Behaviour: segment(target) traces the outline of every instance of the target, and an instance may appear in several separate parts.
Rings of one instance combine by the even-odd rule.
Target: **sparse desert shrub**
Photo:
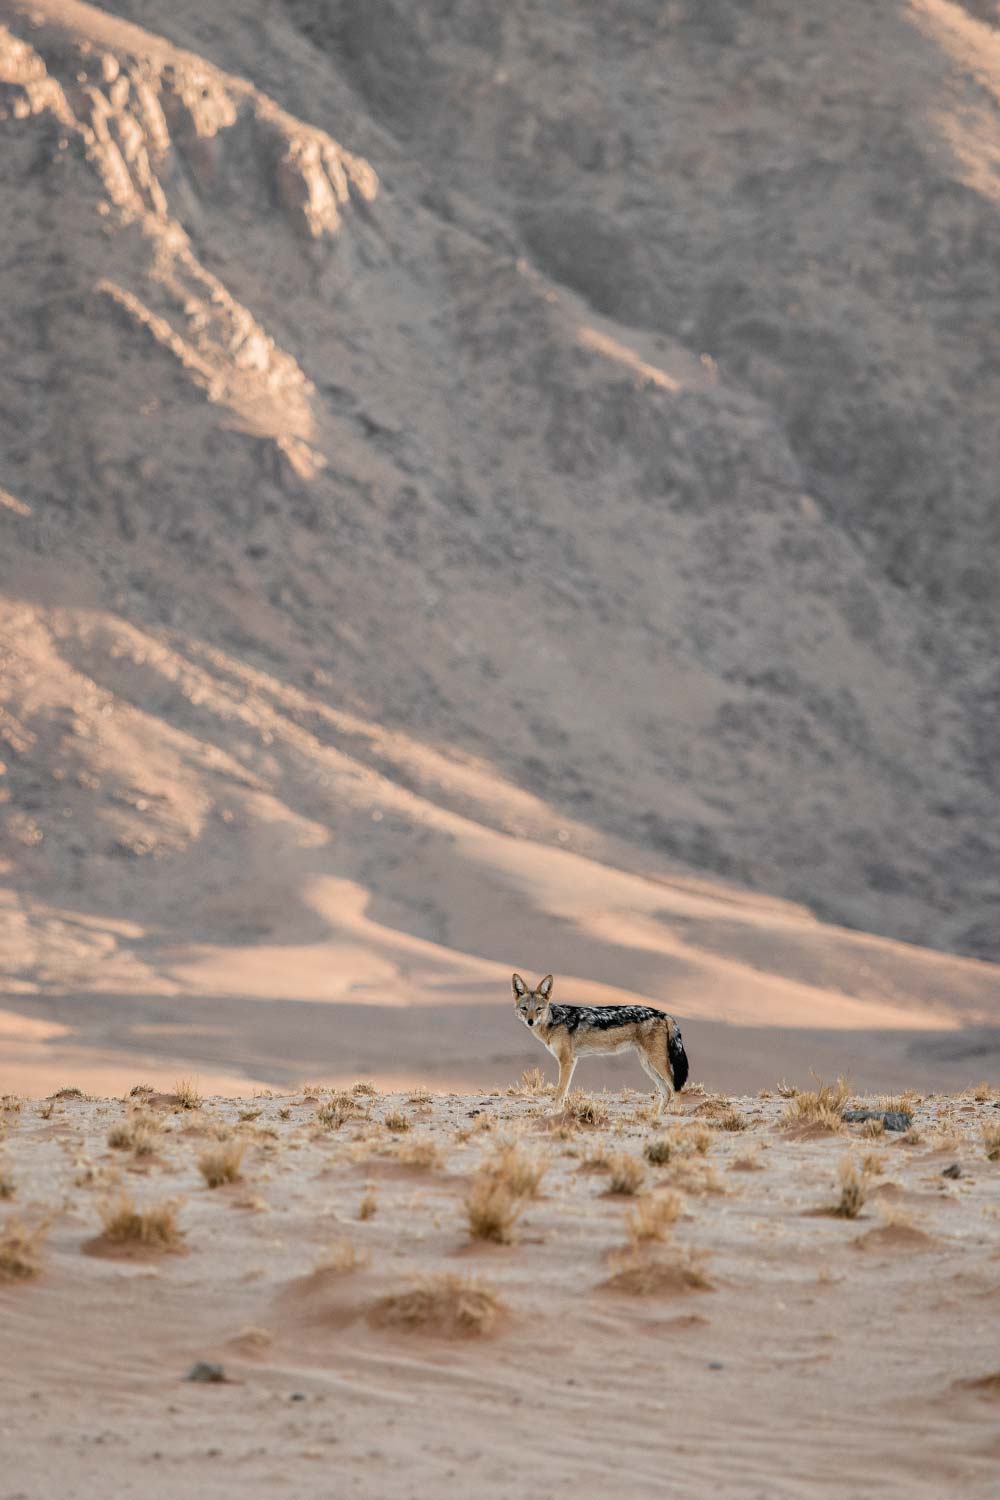
[[[875,1139],[885,1134],[885,1120],[877,1117],[863,1122],[858,1132],[859,1137],[867,1139]]]
[[[655,1165],[665,1165],[669,1163],[675,1151],[675,1142],[669,1135],[663,1135],[647,1143],[644,1148],[644,1155],[647,1161]]]
[[[783,1078],[776,1084],[776,1091],[781,1098],[790,1099],[796,1097],[800,1091],[796,1085],[790,1083]]]
[[[732,1160],[730,1170],[736,1171],[749,1172],[763,1170],[763,1167],[754,1148],[741,1153]]]
[[[697,1096],[707,1096],[708,1092],[706,1085],[702,1082],[689,1080],[685,1085],[684,1092],[690,1095]]]
[[[107,1144],[112,1150],[132,1150],[137,1157],[149,1156],[155,1152],[161,1128],[158,1120],[153,1115],[137,1112],[112,1126],[107,1137]]]
[[[384,1118],[384,1125],[391,1133],[400,1133],[410,1130],[412,1122],[409,1117],[400,1110],[396,1109],[387,1113]]]
[[[6,1162],[0,1160],[0,1200],[8,1200],[12,1198],[16,1191],[15,1181]]]
[[[351,1093],[355,1096],[361,1098],[366,1097],[373,1100],[378,1098],[378,1090],[372,1081],[358,1081],[352,1086]]]
[[[982,1139],[985,1152],[988,1159],[992,1161],[1000,1160],[1000,1124],[987,1126],[983,1131]]]
[[[248,1123],[260,1118],[262,1111],[260,1108],[248,1108],[239,1110],[238,1118],[240,1122]]]
[[[547,1157],[532,1153],[515,1142],[507,1142],[500,1145],[489,1160],[480,1169],[481,1174],[505,1185],[518,1198],[532,1198],[536,1196],[549,1164]]]
[[[199,1109],[203,1103],[202,1098],[193,1080],[180,1080],[174,1086],[173,1101],[176,1107],[187,1110]]]
[[[337,1129],[347,1120],[361,1118],[366,1113],[359,1097],[343,1091],[336,1091],[316,1112],[316,1121],[328,1129]]]
[[[877,1176],[883,1174],[885,1163],[885,1157],[879,1152],[868,1152],[861,1159],[862,1171],[869,1176]]]
[[[742,1132],[748,1128],[749,1122],[743,1114],[734,1107],[729,1107],[721,1112],[716,1118],[715,1123],[721,1129],[733,1132]]]
[[[600,1285],[605,1289],[640,1296],[710,1289],[712,1284],[705,1268],[706,1258],[703,1253],[688,1248],[675,1247],[653,1254],[642,1250],[634,1251],[619,1259],[617,1270]]]
[[[359,1204],[358,1215],[359,1220],[365,1221],[373,1217],[377,1210],[377,1196],[373,1186],[368,1186]]]
[[[889,1112],[904,1113],[912,1115],[914,1111],[922,1102],[924,1096],[913,1090],[907,1090],[897,1095],[891,1095],[879,1096],[874,1107]]]
[[[547,1081],[541,1069],[537,1067],[523,1070],[521,1078],[521,1091],[531,1096],[550,1095],[554,1093],[554,1086]]]
[[[640,1200],[626,1215],[626,1229],[633,1245],[651,1241],[662,1241],[668,1238],[670,1229],[679,1217],[683,1209],[683,1199],[677,1191],[669,1190]]]
[[[85,1098],[83,1091],[78,1086],[66,1086],[56,1091],[50,1098],[54,1100],[81,1100]]]
[[[18,1096],[11,1094],[0,1097],[0,1111],[7,1113],[19,1113],[22,1108],[22,1100]]]
[[[18,1218],[8,1221],[0,1232],[0,1282],[29,1279],[38,1273],[40,1266],[40,1249],[48,1229],[48,1222],[30,1227]]]
[[[864,1172],[852,1157],[844,1157],[838,1170],[840,1185],[840,1199],[828,1210],[833,1216],[852,1219],[857,1217],[866,1200],[867,1192],[867,1185]]]
[[[899,1145],[914,1146],[923,1143],[923,1136],[921,1131],[915,1126],[911,1126],[908,1130],[897,1137]]]
[[[609,1119],[609,1109],[604,1101],[578,1089],[569,1093],[564,1101],[563,1110],[564,1114],[577,1123],[595,1126],[607,1126]]]
[[[707,1155],[714,1142],[713,1134],[708,1128],[700,1124],[694,1124],[674,1130],[672,1138],[678,1152],[682,1154],[690,1154]]]
[[[613,1154],[609,1162],[609,1175],[608,1192],[613,1195],[632,1196],[636,1195],[642,1186],[645,1175],[644,1167],[638,1158],[627,1153],[623,1152]]]
[[[430,1136],[417,1136],[411,1139],[399,1141],[395,1147],[395,1157],[403,1165],[424,1170],[436,1168],[442,1164],[443,1156],[442,1150]]]
[[[52,1117],[55,1109],[55,1105],[53,1100],[39,1106],[38,1114],[39,1118],[47,1120]]]
[[[144,1209],[138,1209],[128,1193],[124,1192],[101,1206],[100,1212],[105,1236],[111,1243],[135,1243],[158,1249],[168,1249],[178,1245],[181,1236],[177,1221],[177,1205],[173,1200],[150,1205]]]
[[[580,1161],[579,1170],[584,1171],[606,1171],[610,1169],[613,1156],[606,1143],[600,1142],[587,1149]]]
[[[407,1103],[414,1106],[421,1107],[432,1104],[433,1096],[429,1089],[423,1086],[419,1086],[407,1097]]]
[[[208,1187],[213,1189],[225,1184],[242,1181],[241,1167],[246,1148],[246,1141],[234,1138],[219,1143],[217,1146],[209,1148],[198,1157],[198,1167]]]
[[[318,1273],[322,1272],[340,1275],[354,1271],[367,1263],[368,1257],[367,1252],[358,1249],[350,1240],[343,1238],[331,1243],[316,1263],[314,1270]]]
[[[477,1279],[450,1273],[441,1273],[418,1281],[406,1289],[380,1297],[371,1307],[368,1317],[376,1326],[434,1333],[447,1337],[475,1337],[490,1334],[504,1308],[501,1299],[489,1286]]]
[[[470,1238],[508,1244],[512,1239],[514,1226],[524,1206],[524,1198],[513,1191],[509,1184],[486,1173],[479,1173],[474,1179],[466,1198],[464,1207]]]
[[[810,1127],[831,1132],[839,1132],[844,1128],[840,1112],[849,1096],[849,1088],[839,1076],[835,1084],[824,1084],[821,1079],[815,1078],[817,1086],[814,1091],[797,1093],[790,1098],[781,1117],[781,1123],[787,1126]]]
[[[994,1087],[984,1080],[969,1087],[964,1093],[962,1097],[970,1098],[977,1102],[989,1102],[993,1100],[1000,1100],[1000,1088]]]
[[[128,1098],[136,1098],[153,1094],[155,1090],[152,1085],[141,1083],[130,1087]]]

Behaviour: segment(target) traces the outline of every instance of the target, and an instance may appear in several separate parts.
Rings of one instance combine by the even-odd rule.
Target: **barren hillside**
[[[0,505],[1,940],[11,1006],[27,1025],[43,1025],[33,997],[216,995],[376,1001],[500,995],[509,962],[585,975],[593,986],[671,999],[680,1014],[803,1025],[941,1026],[995,1019],[1000,948],[1000,678],[995,657],[999,361],[1000,42],[989,7],[916,0],[542,4],[453,0],[127,0],[100,8],[65,0],[0,0],[0,407],[5,443]],[[957,962],[819,925],[812,917],[968,956]]]

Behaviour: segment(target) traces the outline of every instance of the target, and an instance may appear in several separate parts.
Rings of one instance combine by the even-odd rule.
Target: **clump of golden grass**
[[[420,1107],[430,1105],[433,1099],[432,1093],[424,1086],[419,1086],[409,1095],[406,1102],[411,1105]]]
[[[484,1163],[480,1169],[481,1174],[507,1186],[517,1198],[532,1198],[536,1196],[549,1164],[547,1157],[532,1153],[516,1142],[507,1141],[499,1145],[492,1157]]]
[[[135,1098],[152,1094],[156,1091],[153,1086],[145,1083],[140,1083],[131,1087],[128,1097]]]
[[[533,1067],[522,1072],[519,1090],[515,1088],[514,1092],[522,1092],[532,1096],[551,1096],[554,1092],[554,1086],[547,1081],[541,1069],[537,1067]]]
[[[351,1092],[354,1096],[361,1098],[366,1097],[372,1100],[378,1099],[379,1092],[372,1081],[357,1081],[352,1087]]]
[[[706,1085],[702,1082],[689,1080],[684,1087],[684,1092],[690,1095],[699,1096],[706,1096],[708,1092]]]
[[[1000,1124],[992,1124],[984,1128],[982,1135],[983,1145],[987,1158],[992,1161],[1000,1160]]]
[[[887,1095],[879,1096],[874,1107],[883,1110],[891,1112],[900,1112],[912,1115],[914,1111],[923,1101],[923,1096],[914,1090],[906,1090],[897,1095]]]
[[[382,1296],[371,1307],[368,1318],[377,1326],[435,1333],[445,1337],[476,1337],[489,1334],[495,1327],[504,1305],[494,1290],[478,1279],[451,1273],[441,1273],[417,1281],[407,1289]]]
[[[9,1220],[0,1233],[0,1282],[29,1279],[38,1273],[40,1266],[39,1252],[49,1226],[47,1222],[31,1228],[19,1219]]]
[[[359,1220],[365,1221],[373,1217],[377,1210],[377,1197],[374,1187],[368,1186],[359,1204],[358,1215]]]
[[[342,1238],[332,1242],[316,1263],[314,1271],[318,1273],[346,1274],[355,1270],[367,1263],[368,1257],[367,1252],[358,1249],[349,1239]]]
[[[609,1170],[613,1155],[605,1143],[599,1142],[587,1149],[580,1161],[580,1171],[604,1171]]]
[[[715,1123],[721,1129],[734,1132],[742,1132],[748,1128],[749,1122],[745,1116],[733,1106],[723,1110],[716,1118]]]
[[[429,1136],[418,1136],[396,1143],[394,1154],[397,1160],[404,1165],[425,1170],[436,1168],[442,1164],[443,1154],[438,1144]]]
[[[18,1096],[11,1094],[0,1097],[0,1111],[7,1113],[19,1113],[22,1108],[22,1100]]]
[[[693,1124],[676,1129],[673,1133],[673,1139],[678,1152],[682,1154],[690,1154],[707,1155],[714,1142],[712,1131],[700,1124]]]
[[[16,1192],[16,1186],[7,1163],[0,1160],[0,1200],[10,1200]]]
[[[817,1086],[814,1091],[797,1093],[790,1097],[781,1117],[781,1124],[788,1126],[807,1126],[831,1132],[840,1132],[843,1128],[841,1112],[849,1095],[849,1088],[840,1076],[834,1084],[827,1084],[814,1075]]]
[[[664,1135],[647,1142],[644,1148],[644,1155],[647,1161],[655,1165],[665,1165],[669,1163],[676,1149],[674,1140],[669,1135]]]
[[[923,1143],[923,1136],[921,1131],[916,1126],[911,1126],[906,1132],[898,1136],[898,1143],[902,1145],[913,1146]]]
[[[874,1139],[885,1135],[885,1123],[884,1119],[878,1118],[873,1119],[869,1119],[863,1122],[858,1133],[861,1138],[870,1139]]]
[[[514,1226],[524,1206],[525,1199],[514,1192],[508,1182],[480,1172],[474,1179],[464,1205],[465,1214],[470,1238],[508,1244],[512,1239]]]
[[[138,1157],[148,1156],[154,1153],[161,1130],[160,1124],[156,1117],[144,1111],[136,1111],[127,1118],[112,1126],[107,1137],[107,1145],[113,1150],[130,1150]]]
[[[346,1120],[363,1116],[365,1112],[360,1100],[352,1094],[342,1091],[336,1091],[316,1112],[316,1121],[328,1129],[338,1129]]]
[[[83,1100],[85,1097],[83,1090],[76,1086],[68,1086],[58,1089],[54,1094],[48,1097],[54,1100],[65,1100],[78,1099]]]
[[[630,1240],[634,1246],[651,1241],[662,1241],[668,1238],[670,1229],[679,1217],[683,1209],[683,1199],[677,1191],[669,1190],[640,1200],[626,1215],[626,1227]]]
[[[696,1156],[678,1157],[671,1166],[670,1180],[675,1185],[694,1195],[724,1195],[726,1191],[725,1186],[711,1165]]]
[[[246,1148],[246,1141],[236,1138],[232,1138],[207,1149],[198,1157],[198,1167],[208,1187],[213,1189],[225,1184],[242,1181],[241,1167]]]
[[[262,1114],[262,1110],[258,1108],[250,1108],[240,1110],[238,1116],[240,1122],[252,1122],[259,1118]]]
[[[600,1285],[605,1289],[640,1296],[710,1289],[712,1284],[705,1268],[706,1257],[702,1253],[689,1248],[674,1247],[654,1254],[641,1250],[634,1250],[619,1259],[617,1270]]]
[[[969,1098],[977,1102],[988,1102],[996,1098],[1000,1098],[1000,1090],[990,1085],[987,1080],[982,1080],[963,1091],[960,1097]]]
[[[100,1210],[105,1238],[114,1243],[135,1243],[158,1249],[170,1249],[179,1243],[181,1235],[177,1222],[177,1204],[173,1201],[165,1201],[140,1210],[126,1191],[102,1205]]]
[[[747,1172],[763,1170],[763,1167],[754,1148],[740,1153],[734,1158],[731,1164],[730,1170]]]
[[[776,1084],[776,1091],[780,1097],[787,1099],[795,1098],[800,1091],[797,1085],[792,1084],[783,1078]]]
[[[387,1113],[384,1118],[384,1125],[391,1133],[400,1133],[410,1130],[412,1122],[409,1117],[400,1110],[396,1109]]]
[[[49,1101],[39,1107],[38,1113],[40,1118],[47,1120],[51,1118],[54,1112],[55,1106],[54,1101]]]
[[[194,1080],[180,1080],[174,1085],[173,1100],[175,1106],[187,1110],[195,1110],[201,1107],[203,1101]]]
[[[609,1108],[603,1100],[578,1089],[568,1093],[563,1105],[563,1113],[577,1123],[595,1126],[606,1126],[609,1120]]]
[[[630,1196],[636,1195],[642,1186],[645,1176],[645,1171],[641,1161],[636,1157],[624,1152],[612,1154],[609,1163],[609,1175],[608,1192],[613,1195]]]
[[[861,1168],[866,1175],[877,1176],[883,1174],[885,1163],[885,1157],[879,1152],[868,1152],[861,1159]]]
[[[864,1172],[852,1157],[846,1157],[841,1161],[838,1171],[840,1186],[840,1199],[827,1210],[832,1216],[853,1219],[857,1217],[866,1200],[867,1194],[867,1184]]]

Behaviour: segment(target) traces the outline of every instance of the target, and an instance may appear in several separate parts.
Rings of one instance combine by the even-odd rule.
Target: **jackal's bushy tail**
[[[675,1090],[680,1091],[683,1087],[689,1075],[689,1064],[680,1030],[675,1025],[670,1028],[668,1036],[668,1051]]]

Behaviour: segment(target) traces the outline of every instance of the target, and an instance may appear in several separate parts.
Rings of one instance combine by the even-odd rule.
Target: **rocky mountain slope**
[[[375,983],[355,908],[407,943],[504,964],[527,943],[525,910],[502,907],[504,836],[520,838],[524,890],[554,852],[653,878],[701,871],[852,926],[981,958],[1000,957],[998,598],[992,560],[1000,536],[999,38],[983,8],[934,0],[627,3],[316,0],[123,0],[99,9],[73,0],[0,0],[0,286],[0,409],[5,437],[0,513],[3,952],[14,989],[172,990],[189,945],[320,944],[344,917],[343,984]],[[561,920],[550,898],[530,944],[544,965]],[[600,980],[614,979],[632,937],[609,947]],[[319,918],[315,881],[341,882]]]

